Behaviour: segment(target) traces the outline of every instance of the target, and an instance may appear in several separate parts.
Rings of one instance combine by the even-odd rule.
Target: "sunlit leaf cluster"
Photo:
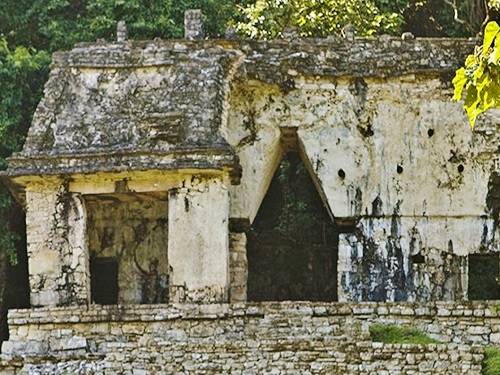
[[[489,0],[488,3],[489,7],[493,9],[500,10],[500,0]]]
[[[500,107],[500,26],[493,21],[488,23],[485,29],[483,44],[475,48],[474,53],[468,56],[465,62],[465,66],[457,70],[453,83],[455,88],[454,93],[454,99],[457,101],[463,100],[465,110],[471,126],[474,127],[478,116],[489,109]]]
[[[241,9],[243,20],[236,24],[237,30],[250,38],[270,39],[282,36],[284,31],[290,28],[295,28],[300,36],[307,37],[324,37],[334,34],[339,34],[347,24],[351,24],[355,29],[358,35],[368,36],[378,33],[392,33],[398,31],[403,19],[401,14],[381,11],[372,0],[258,0]]]

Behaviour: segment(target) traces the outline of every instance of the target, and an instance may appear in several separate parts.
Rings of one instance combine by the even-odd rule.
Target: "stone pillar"
[[[227,190],[220,180],[213,179],[195,183],[188,187],[171,190],[169,194],[169,222],[168,255],[170,270],[170,302],[198,302],[207,303],[228,301],[229,279],[229,239],[228,228],[229,206],[229,195]]]
[[[247,302],[247,289],[248,267],[246,246],[247,242],[247,238],[245,233],[230,233],[229,245],[230,249],[230,302],[234,303],[239,302]]]
[[[202,14],[201,10],[197,9],[193,9],[191,10],[187,10],[184,15],[184,20],[185,38],[191,40],[199,39],[203,39],[204,35],[203,28]]]
[[[90,284],[88,251],[86,243],[86,216],[83,201],[80,196],[68,194],[65,184],[61,182],[28,185],[26,189],[26,206],[27,245],[29,272],[29,278],[31,293],[30,297],[32,306],[59,306],[88,304],[90,296]]]

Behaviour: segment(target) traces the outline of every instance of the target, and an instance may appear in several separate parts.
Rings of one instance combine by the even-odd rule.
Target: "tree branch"
[[[456,0],[450,1],[452,0],[444,0],[444,2],[452,7],[454,12],[454,21],[463,25],[470,31],[473,31],[473,29],[469,23],[459,17],[459,11],[456,2]]]

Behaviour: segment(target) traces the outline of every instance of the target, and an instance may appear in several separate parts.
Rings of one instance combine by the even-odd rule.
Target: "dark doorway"
[[[469,255],[468,286],[468,295],[470,300],[485,300],[500,299],[500,290],[498,281],[499,273],[499,254],[474,254]]]
[[[337,301],[337,268],[338,234],[309,174],[298,153],[289,151],[284,157],[273,179],[248,235],[247,253],[248,257],[248,300],[255,301],[305,300],[312,301]]]
[[[91,290],[92,302],[103,305],[118,304],[118,261],[114,258],[107,257],[105,258],[95,258],[91,259],[90,267],[91,275]]]
[[[10,253],[13,257],[9,259],[8,240],[4,249],[0,249],[0,343],[9,337],[7,321],[7,313],[9,309],[30,308],[30,294],[28,270],[28,261],[26,243],[26,235],[25,216],[21,207],[17,204],[13,203],[11,206],[0,213],[0,221],[4,220],[5,235],[14,234],[13,242],[14,248],[10,249]],[[7,194],[5,193],[0,185],[0,193]]]

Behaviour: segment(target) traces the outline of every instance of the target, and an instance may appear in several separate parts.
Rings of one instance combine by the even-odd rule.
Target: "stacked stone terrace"
[[[495,261],[498,273],[500,193],[500,113],[491,110],[471,132],[460,104],[451,101],[451,76],[477,41],[460,39],[340,38],[261,41],[203,39],[199,12],[186,14],[186,40],[127,41],[124,25],[120,24],[117,42],[82,44],[70,51],[54,53],[51,74],[22,151],[12,156],[2,178],[26,211],[31,310],[10,312],[11,338],[4,346],[5,372],[155,373],[157,367],[133,366],[136,357],[171,365],[166,372],[196,372],[201,373],[281,371],[319,373],[378,373],[411,367],[419,373],[479,373],[483,350],[469,345],[498,342],[498,324],[493,305],[465,307],[457,325],[468,333],[445,331],[432,317],[420,325],[424,331],[447,338],[442,346],[427,348],[376,347],[368,341],[366,319],[358,336],[336,332],[345,323],[352,328],[357,304],[336,306],[336,302],[380,301],[371,316],[383,315],[384,302],[416,302],[445,301],[465,301],[476,297],[478,286],[468,275],[475,265]],[[248,271],[247,236],[281,159],[291,150],[301,156],[338,233],[334,278],[338,289],[323,306],[312,307],[306,302],[296,302],[291,310],[279,302],[277,313],[263,304],[247,304]],[[62,365],[42,363],[51,355],[67,359]],[[390,366],[382,360],[401,350],[405,352]],[[411,304],[401,304],[409,317],[418,316]],[[304,328],[299,340],[286,341],[296,334],[295,323]],[[415,362],[415,355],[431,360],[420,369]],[[487,324],[476,316],[494,315]],[[464,338],[477,330],[480,340]],[[345,307],[348,313],[327,312]],[[299,319],[294,308],[306,311]],[[314,351],[307,344],[321,342]],[[492,290],[489,298],[497,298],[497,290]]]
[[[433,303],[422,305],[387,303],[365,303],[361,304],[286,302],[282,303],[193,305],[95,306],[88,310],[75,307],[12,312],[10,316],[11,340],[3,345],[5,371],[44,374],[128,374],[185,373],[208,374],[234,373],[337,374],[480,374],[484,345],[498,342],[500,335],[500,317],[494,304]],[[439,344],[420,345],[372,343],[369,339],[368,327],[375,322],[414,325],[440,340]],[[19,353],[23,353],[24,358],[15,357]],[[25,322],[30,321],[29,330]]]

